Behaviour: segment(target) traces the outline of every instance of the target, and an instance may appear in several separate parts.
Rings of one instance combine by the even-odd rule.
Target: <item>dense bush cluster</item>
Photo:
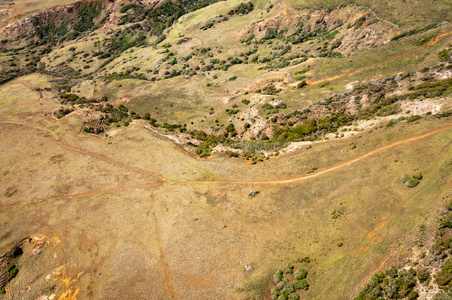
[[[244,15],[254,10],[254,5],[252,2],[248,2],[246,3],[242,3],[237,7],[234,9],[229,11],[228,14],[231,15],[231,16],[235,14],[240,15]]]
[[[411,92],[409,95],[409,99],[414,99],[422,97],[427,98],[431,98],[438,97],[452,93],[452,78],[448,78],[446,79],[437,80],[433,80],[426,82],[422,83],[416,86],[410,87]]]
[[[378,274],[374,274],[355,300],[388,299],[407,299],[411,300],[419,298],[419,293],[414,289],[417,284],[417,273],[412,267],[408,270],[401,270],[394,267]],[[425,277],[425,273],[422,276]]]
[[[440,213],[441,217],[438,222],[435,237],[433,241],[433,245],[426,249],[422,241],[417,241],[417,245],[422,248],[420,250],[419,260],[412,263],[407,261],[408,265],[394,266],[385,271],[373,275],[370,281],[368,282],[355,300],[374,299],[416,299],[420,296],[418,291],[423,290],[434,290],[431,284],[436,284],[441,291],[436,293],[432,299],[437,300],[452,299],[452,234],[452,201],[449,201]],[[425,225],[419,227],[420,232],[425,231]]]
[[[95,19],[100,16],[104,6],[101,2],[76,2],[73,7],[69,7],[67,10],[67,18],[61,21],[61,13],[57,13],[53,15],[38,15],[31,17],[31,22],[34,27],[34,32],[30,33],[30,37],[36,37],[39,39],[33,43],[35,46],[47,44],[53,44],[67,40],[72,40],[80,36],[81,34],[95,30],[97,27]]]
[[[419,171],[412,176],[406,175],[406,174],[401,177],[401,181],[406,184],[407,187],[415,187],[419,184],[423,177],[421,173]]]
[[[308,273],[307,271],[301,268],[296,270],[294,274],[294,267],[292,264],[288,263],[284,271],[279,270],[273,275],[273,280],[276,285],[272,290],[272,299],[291,299],[296,300],[300,299],[297,290],[308,290],[309,286],[308,282],[306,280]],[[292,282],[288,279],[291,278]]]

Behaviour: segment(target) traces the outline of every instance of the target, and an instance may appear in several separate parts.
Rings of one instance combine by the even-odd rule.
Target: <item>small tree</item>
[[[299,89],[303,88],[307,86],[307,82],[304,80],[302,81],[297,84],[297,88]]]

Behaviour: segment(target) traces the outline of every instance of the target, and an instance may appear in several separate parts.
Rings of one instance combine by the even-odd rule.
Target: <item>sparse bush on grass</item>
[[[355,30],[362,26],[366,20],[366,17],[364,16],[362,17],[361,17],[355,22],[353,26]]]
[[[273,83],[271,83],[262,89],[262,93],[268,95],[275,95],[282,91],[281,89],[277,89]]]
[[[451,57],[450,53],[450,49],[444,49],[438,53],[438,57],[440,62],[444,62],[449,61]]]
[[[302,81],[297,84],[297,88],[299,89],[303,88],[307,86],[307,82],[304,80]]]
[[[230,151],[228,151],[230,150],[226,151],[226,154],[230,157],[239,157],[239,153],[238,152]]]
[[[16,277],[16,276],[18,272],[18,271],[17,267],[13,264],[9,264],[6,269],[6,270],[9,274],[9,278],[11,279],[15,277]]]
[[[395,125],[399,123],[404,120],[405,120],[405,117],[402,116],[400,117],[399,118],[390,120],[386,125],[387,128],[393,127]]]
[[[280,103],[278,104],[273,108],[278,109],[286,109],[287,107],[288,106],[284,103]]]
[[[334,220],[338,219],[340,216],[344,214],[342,211],[338,211],[334,210],[331,214],[331,218]]]
[[[279,270],[274,274],[273,279],[274,283],[278,285],[271,290],[273,300],[274,299],[299,299],[299,295],[296,292],[296,290],[302,290],[300,289],[306,290],[309,288],[309,284],[304,278],[306,278],[307,272],[303,270],[305,272],[299,271],[303,269],[298,269],[296,273],[293,282],[290,282],[288,278],[285,278],[282,270]],[[293,265],[288,263],[285,273],[290,275],[293,271]],[[302,278],[304,279],[297,279],[297,276],[298,275],[298,278]],[[301,273],[297,274],[297,272]]]
[[[210,22],[206,24],[203,26],[199,28],[202,30],[207,30],[213,27],[214,27],[214,23]]]
[[[420,97],[431,98],[439,97],[445,95],[452,93],[452,78],[445,79],[428,81],[415,86],[410,87],[409,90],[413,91],[408,97],[412,100]]]
[[[418,115],[413,115],[409,117],[408,117],[406,121],[409,123],[412,122],[416,121],[422,118],[422,116]]]
[[[413,177],[414,178],[420,180],[422,180],[423,177],[421,173],[419,172],[418,172],[414,174]]]
[[[241,3],[239,6],[234,9],[229,11],[228,14],[231,16],[233,16],[234,14],[241,15],[239,14],[243,15],[247,14],[252,11],[254,10],[254,5],[252,1],[245,3]]]
[[[413,29],[409,31],[407,31],[395,36],[390,40],[393,41],[416,34],[424,32],[439,26],[439,24],[434,23],[436,24],[431,24],[422,28],[418,29]]]
[[[9,272],[16,267],[15,266],[14,264],[9,264],[6,269],[7,272]]]
[[[240,110],[236,109],[227,109],[225,110],[228,115],[233,115],[237,114]]]
[[[412,300],[417,299],[419,297],[419,293],[416,291],[412,291],[407,295],[407,299]]]

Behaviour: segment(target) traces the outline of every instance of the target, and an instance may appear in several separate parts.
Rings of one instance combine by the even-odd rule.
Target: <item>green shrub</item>
[[[415,187],[421,182],[416,178],[411,178],[407,183],[406,181],[406,185],[409,187]]]
[[[279,282],[283,280],[283,272],[282,270],[278,270],[274,275],[274,280],[275,282]]]
[[[295,289],[300,290],[300,289],[307,290],[308,290],[309,286],[309,285],[306,280],[302,279],[304,280],[296,280],[294,281],[294,285]]]
[[[418,120],[422,118],[422,116],[418,115],[413,115],[409,117],[408,116],[407,122],[413,122]]]
[[[400,180],[402,181],[400,182],[407,183],[411,178],[411,176],[410,176],[406,174],[402,176]]]
[[[422,180],[423,177],[421,173],[419,172],[418,172],[414,174],[413,177],[414,178],[419,179],[417,180]]]
[[[272,289],[272,298],[274,299],[278,299],[278,298],[280,295],[280,289],[277,287],[276,287]]]
[[[9,278],[11,279],[15,277],[16,277],[17,273],[18,273],[18,269],[17,268],[13,268],[13,269],[9,271]]]
[[[297,269],[294,275],[296,280],[301,280],[306,278],[308,273],[307,271],[301,268],[299,269]]]
[[[439,59],[441,62],[445,62],[449,60],[451,57],[449,53],[449,50],[447,49],[445,49],[441,51],[438,54]]]
[[[14,264],[9,264],[6,269],[7,272],[9,272],[16,267],[15,266]]]
[[[299,89],[303,88],[307,86],[307,82],[304,80],[302,81],[297,84],[297,88]]]
[[[288,106],[284,103],[280,103],[276,105],[275,108],[276,109],[286,109],[287,107]]]
[[[418,298],[419,297],[419,293],[416,291],[410,291],[412,292],[408,293],[407,297],[409,300],[413,300]]]
[[[290,293],[288,299],[291,300],[298,300],[300,299],[299,295],[295,293]]]
[[[427,281],[427,283],[430,279],[430,274],[428,270],[424,268],[424,269],[419,270],[417,275],[417,279],[418,278],[420,282],[424,282]]]
[[[293,272],[294,266],[292,264],[288,263],[286,267],[285,272],[287,274],[292,274]]]
[[[242,102],[243,104],[247,105],[251,102],[249,100],[245,99],[243,99]]]

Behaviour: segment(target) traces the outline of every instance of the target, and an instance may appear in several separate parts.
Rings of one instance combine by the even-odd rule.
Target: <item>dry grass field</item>
[[[309,269],[309,290],[300,294],[311,299],[344,299],[352,296],[363,280],[377,268],[384,268],[393,255],[397,257],[401,244],[419,224],[434,216],[435,208],[451,190],[452,124],[449,120],[427,120],[414,124],[401,124],[391,129],[381,128],[344,139],[316,144],[311,148],[297,151],[251,167],[246,161],[219,156],[206,160],[192,158],[171,142],[136,124],[128,127],[109,139],[80,135],[71,127],[72,119],[56,121],[39,115],[39,100],[27,105],[31,113],[1,114],[1,123],[2,249],[26,237],[41,237],[47,241],[42,251],[52,259],[27,261],[22,269],[40,269],[35,278],[18,276],[9,289],[26,299],[44,285],[56,284],[61,295],[88,298],[120,299],[125,297],[140,298],[215,299],[269,298],[273,272],[289,263]],[[421,170],[425,178],[416,189],[410,189],[398,181],[402,174]],[[17,103],[4,104],[3,110],[9,112]],[[310,264],[296,262],[307,255],[311,260]],[[336,220],[332,218],[332,211],[343,212]],[[259,194],[253,197],[248,196],[249,190],[258,190]],[[2,88],[7,89],[18,84],[13,81]],[[318,168],[314,173],[307,174],[314,165]],[[247,265],[253,266],[251,271],[244,270]]]
[[[356,1],[359,6],[342,6],[342,1],[254,1],[255,9],[244,15],[227,14],[244,1],[232,0],[219,2],[183,15],[158,36],[146,36],[144,44],[108,54],[109,45],[128,43],[140,34],[132,30],[125,36],[129,25],[112,25],[124,12],[115,11],[93,30],[48,46],[44,45],[9,50],[0,45],[0,75],[17,74],[0,85],[0,286],[0,299],[271,299],[275,272],[289,264],[308,271],[309,289],[296,291],[301,299],[354,299],[373,274],[413,256],[413,245],[422,224],[427,238],[434,238],[439,209],[452,197],[452,118],[444,113],[452,108],[450,85],[440,97],[409,97],[415,86],[451,78],[452,25],[448,23],[391,41],[398,33],[450,19],[450,2],[437,0],[425,12],[417,1]],[[258,134],[243,143],[263,142],[261,133],[288,125],[290,117],[305,114],[329,97],[354,97],[343,106],[359,104],[358,95],[345,93],[359,87],[381,88],[388,80],[397,86],[385,96],[402,95],[397,112],[354,119],[334,131],[317,133],[312,139],[289,140],[272,156],[265,156],[258,162],[216,151],[204,159],[180,145],[185,133],[170,130],[167,124],[185,124],[185,130],[203,130],[218,137],[230,123],[240,132],[252,120]],[[313,31],[313,37],[290,47],[297,58],[276,54],[286,47],[290,36],[246,41],[245,30],[268,31],[267,24],[293,32],[296,19],[314,27],[338,18],[330,29]],[[75,1],[0,1],[0,28],[41,10]],[[131,115],[108,124],[101,118],[102,131],[95,134],[85,128],[101,114],[100,104],[119,109],[125,104]],[[353,51],[327,56],[321,54],[338,33]],[[402,175],[423,173],[419,186],[410,188],[401,181]],[[361,6],[369,7],[375,15],[394,24],[374,20],[360,29],[358,16],[374,16]],[[7,262],[13,261],[19,272],[8,283]],[[22,76],[19,71],[36,59],[36,70]],[[282,89],[268,95],[261,91],[271,83]],[[287,104],[280,110],[267,111],[263,104]],[[13,246],[21,247],[23,255],[11,257]],[[367,37],[378,34],[382,38],[368,45]],[[348,13],[353,22],[347,25],[339,17]],[[360,30],[364,30],[358,43],[349,42]],[[222,69],[224,65],[240,57],[244,61]],[[371,105],[370,100],[362,96],[363,110]],[[266,63],[291,61],[277,68]],[[77,103],[67,100],[71,93],[77,96]],[[263,62],[251,61],[256,56],[269,59]],[[325,116],[334,109],[325,105]],[[439,59],[445,51],[448,60]],[[153,127],[152,117],[159,123]]]

